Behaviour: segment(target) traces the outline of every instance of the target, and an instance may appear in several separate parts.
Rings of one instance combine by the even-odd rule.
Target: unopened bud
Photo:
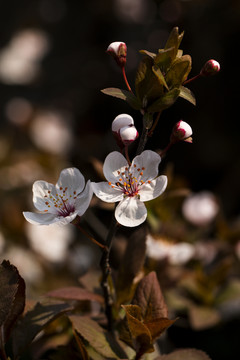
[[[115,117],[115,118],[112,123],[112,130],[113,132],[117,132],[122,128],[126,126],[130,126],[134,125],[134,121],[132,117],[130,115],[126,114],[123,113]]]
[[[178,122],[177,122],[173,128],[171,136],[171,141],[174,142],[180,141],[182,140],[188,142],[192,142],[192,137],[191,139],[192,134],[192,130],[191,126],[187,123],[181,120]]]
[[[122,142],[125,146],[129,145],[134,141],[136,140],[138,136],[138,132],[135,126],[126,126],[122,128],[121,128],[119,132],[119,135]]]
[[[205,63],[200,72],[200,75],[203,76],[211,76],[219,72],[220,70],[220,65],[216,60],[210,59],[212,60],[209,60]]]
[[[118,65],[122,68],[125,66],[126,62],[127,51],[127,47],[125,43],[123,42],[114,42],[110,44],[107,49],[107,53],[108,53],[114,58]]]

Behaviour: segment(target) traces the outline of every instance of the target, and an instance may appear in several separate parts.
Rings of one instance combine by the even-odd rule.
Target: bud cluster
[[[138,136],[138,132],[134,125],[134,121],[132,117],[130,115],[126,114],[120,114],[113,120],[112,125],[112,131],[117,143],[121,149],[129,145],[134,141],[136,140]]]

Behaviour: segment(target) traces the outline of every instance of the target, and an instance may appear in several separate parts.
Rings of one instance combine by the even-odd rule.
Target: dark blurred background
[[[76,277],[98,262],[100,257],[86,239],[82,238],[76,243],[76,235],[70,226],[59,229],[48,227],[36,227],[26,224],[21,211],[33,209],[31,188],[34,181],[41,179],[55,183],[62,168],[70,166],[77,166],[87,179],[98,180],[96,160],[102,161],[109,152],[117,149],[110,130],[112,120],[119,114],[126,112],[133,116],[137,129],[141,131],[141,114],[135,111],[122,101],[102,94],[100,90],[107,87],[125,87],[120,70],[105,50],[112,41],[122,41],[127,44],[128,54],[126,72],[133,89],[136,69],[141,58],[140,48],[154,52],[163,47],[170,32],[175,25],[185,32],[181,47],[185,53],[192,56],[192,69],[190,76],[196,75],[207,60],[215,58],[221,65],[221,73],[209,78],[201,78],[189,85],[197,100],[197,107],[179,98],[172,108],[164,112],[156,130],[147,147],[151,149],[164,148],[167,144],[173,125],[181,119],[189,123],[193,130],[193,144],[181,143],[171,149],[162,164],[162,172],[168,164],[172,164],[174,175],[183,179],[190,189],[195,192],[206,190],[213,192],[220,201],[226,219],[238,218],[240,211],[239,113],[238,109],[239,95],[238,87],[239,79],[238,50],[240,31],[240,0],[57,0],[2,0],[0,15],[0,257],[10,259],[16,265],[27,282],[29,295],[57,286],[66,274],[66,269]],[[106,234],[106,224],[99,222],[93,211],[88,217],[98,228],[101,234]],[[63,276],[50,276],[54,271]],[[48,274],[47,285],[45,275]]]

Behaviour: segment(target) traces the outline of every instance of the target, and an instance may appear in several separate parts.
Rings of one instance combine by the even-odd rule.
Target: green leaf
[[[184,33],[183,31],[180,35],[178,27],[174,27],[171,32],[166,43],[165,48],[165,49],[174,48],[174,52],[172,54],[172,60],[174,60],[177,54],[178,50],[179,47],[183,37]]]
[[[184,81],[187,77],[191,69],[191,58],[189,55],[185,55],[180,58],[177,58],[173,63],[169,69],[165,77],[165,79],[169,87],[173,87],[180,86]]]
[[[126,356],[123,351],[114,340],[103,328],[98,325],[99,324],[90,318],[76,315],[70,315],[69,318],[72,324],[74,329],[88,342],[91,347],[106,359],[110,358],[111,359],[117,359],[125,357],[126,359]]]
[[[143,54],[152,58],[153,60],[156,56],[156,54],[148,51],[146,50],[141,50],[139,51],[142,55]]]
[[[152,69],[153,64],[154,66],[153,60],[149,57],[145,57],[140,63],[137,72],[135,80],[135,84],[136,94],[141,103],[143,108],[146,108],[148,104],[151,104],[152,102],[163,94],[163,86],[159,81],[159,80],[153,72]]]
[[[24,309],[25,305],[25,282],[19,274],[17,268],[9,263],[10,262],[4,260],[0,266],[0,344],[4,345],[8,338],[16,321],[22,313]]]
[[[176,350],[173,352],[169,354],[160,356],[155,359],[156,360],[211,360],[209,356],[204,352],[200,350],[194,349],[188,348],[190,349],[186,349]]]
[[[168,87],[168,86],[162,73],[159,67],[155,65],[152,68],[152,70],[157,77],[161,85],[165,85],[163,86],[168,90],[169,90]]]
[[[179,97],[180,97],[188,101],[194,105],[196,105],[196,99],[194,95],[191,90],[183,86],[180,86],[180,90]]]
[[[101,91],[101,92],[107,95],[115,97],[123,100],[129,103],[130,106],[136,110],[140,110],[141,108],[141,104],[137,98],[132,92],[125,90],[124,90],[117,88],[106,88],[102,90]]]
[[[171,47],[167,49],[160,49],[159,48],[158,53],[154,59],[154,64],[155,64],[160,68],[162,72],[166,73],[172,62],[175,58],[175,48],[173,47]]]
[[[166,94],[162,96],[147,108],[147,110],[149,113],[153,113],[161,111],[173,105],[177,99],[179,95],[180,91],[178,88],[174,88],[166,93]]]
[[[12,335],[13,350],[15,357],[19,356],[25,349],[33,340],[38,333],[43,330],[44,327],[54,320],[72,309],[68,304],[61,303],[49,304],[45,304],[37,303],[32,310],[29,310],[25,315],[18,323],[13,332]]]

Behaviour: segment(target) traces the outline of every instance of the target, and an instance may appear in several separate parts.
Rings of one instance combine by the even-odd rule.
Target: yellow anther
[[[111,185],[111,182],[108,182],[108,185]]]

